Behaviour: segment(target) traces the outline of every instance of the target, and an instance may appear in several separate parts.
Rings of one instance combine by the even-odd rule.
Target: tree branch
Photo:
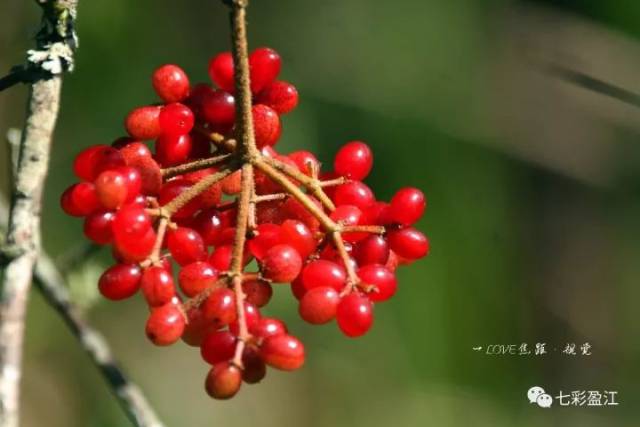
[[[16,179],[13,187],[6,247],[2,250],[6,264],[0,287],[0,427],[17,427],[19,422],[19,385],[21,374],[24,321],[29,289],[40,248],[39,228],[42,193],[48,166],[50,145],[58,113],[62,80],[61,73],[71,68],[75,38],[73,24],[76,13],[77,0],[42,0],[38,2],[43,9],[43,25],[37,37],[37,49],[29,52],[29,64],[37,65],[50,74],[48,78],[35,81],[30,89],[27,117],[21,139]]]
[[[52,260],[46,253],[42,252],[37,263],[34,275],[35,285],[50,306],[55,309],[70,330],[78,339],[81,346],[101,373],[123,410],[134,426],[141,427],[163,427],[156,414],[137,385],[129,379],[119,366],[113,355],[108,343],[100,332],[95,329],[87,322],[82,313],[71,301],[68,289],[62,276]],[[0,219],[6,218],[8,210],[4,201],[0,198]]]

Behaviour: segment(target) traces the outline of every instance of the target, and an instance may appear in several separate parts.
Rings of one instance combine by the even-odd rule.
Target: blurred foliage
[[[368,182],[380,198],[389,198],[400,185],[423,187],[429,199],[428,213],[420,226],[431,239],[433,250],[430,258],[400,272],[401,289],[395,299],[376,308],[376,324],[371,334],[354,342],[341,337],[335,326],[309,327],[296,319],[297,307],[288,289],[279,289],[268,313],[284,317],[308,346],[308,363],[300,374],[270,373],[263,385],[244,388],[237,400],[221,403],[208,400],[201,388],[206,369],[196,350],[182,346],[156,350],[143,339],[145,309],[140,300],[114,304],[99,300],[89,314],[108,337],[132,377],[139,382],[169,426],[390,426],[633,426],[640,417],[638,385],[640,358],[637,312],[640,244],[640,175],[626,172],[610,186],[594,187],[528,158],[511,156],[480,129],[501,130],[507,123],[487,120],[487,108],[497,97],[487,82],[500,78],[493,66],[498,60],[503,13],[521,2],[505,0],[424,1],[332,0],[317,2],[253,0],[249,15],[251,46],[270,45],[284,57],[283,77],[297,85],[302,95],[300,109],[285,118],[281,150],[314,149],[328,166],[338,146],[354,138],[368,141],[376,155],[376,166]],[[123,133],[121,122],[128,109],[155,99],[148,77],[156,65],[167,62],[182,64],[194,81],[206,81],[206,62],[212,54],[228,48],[227,16],[218,1],[112,0],[108,2],[80,1],[79,19],[80,46],[76,72],[66,78],[44,209],[44,244],[50,253],[58,254],[73,248],[82,238],[81,224],[59,212],[58,196],[73,179],[70,164],[75,153],[90,144],[107,143]],[[55,315],[35,293],[29,311],[23,402],[25,426],[124,426],[128,424],[96,372]],[[4,69],[21,60],[39,21],[37,8],[27,1],[5,0],[0,7],[0,65]],[[585,389],[618,390],[622,404],[619,408],[554,408],[545,412],[526,403],[525,393],[534,384],[556,391]],[[549,2],[637,36],[639,2],[564,1]],[[556,352],[544,357],[486,356],[472,351],[472,346],[545,342],[552,348],[567,342],[591,342],[594,356],[569,358]],[[615,150],[613,171],[637,171],[640,164],[637,129],[620,129],[609,143]],[[0,134],[22,122],[26,88],[17,88],[0,96]],[[72,274],[71,285],[80,290],[87,275],[95,282],[93,264]],[[95,262],[109,262],[105,252]],[[4,152],[0,164],[6,169]]]

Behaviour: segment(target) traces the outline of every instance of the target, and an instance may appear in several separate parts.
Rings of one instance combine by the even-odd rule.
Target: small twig
[[[209,187],[217,183],[235,171],[235,165],[229,165],[219,171],[204,178],[185,191],[161,208],[162,214],[168,218],[183,207],[193,199],[199,195]]]
[[[277,170],[282,172],[291,178],[300,183],[311,192],[311,194],[317,198],[327,209],[331,211],[335,210],[335,205],[331,199],[327,195],[324,191],[320,182],[317,178],[307,176],[296,168],[273,158],[264,156],[264,159],[268,164]]]
[[[157,237],[149,259],[152,265],[156,265],[160,263],[160,255],[167,230],[169,223],[169,219],[165,217],[162,217],[159,223],[157,233]]]
[[[273,194],[259,195],[254,197],[252,201],[255,204],[263,203],[266,202],[282,200],[283,200],[290,196],[286,193],[275,193]]]
[[[105,338],[96,330],[88,324],[80,312],[71,302],[62,278],[49,258],[43,253],[37,264],[35,274],[35,284],[49,305],[57,311],[73,334],[77,337],[82,347],[99,370],[117,399],[121,407],[134,426],[143,427],[163,427],[163,425],[138,386],[130,380],[118,365]]]
[[[358,284],[359,280],[350,257],[348,253],[341,233],[336,231],[332,233],[332,239],[337,250],[342,260],[344,265],[347,272],[347,285],[342,293],[343,295],[348,293]]]
[[[231,158],[232,154],[225,154],[221,155],[208,158],[199,160],[173,167],[162,169],[162,176],[166,178],[170,178],[179,175],[200,170],[209,168],[220,164],[225,162]]]
[[[618,100],[636,107],[640,107],[640,94],[636,93],[603,80],[589,75],[581,71],[571,69],[558,65],[550,65],[546,68],[551,74],[556,76],[563,80],[589,90]]]
[[[225,136],[217,132],[213,132],[206,128],[198,125],[196,125],[193,129],[209,139],[213,144],[220,149],[229,153],[234,152],[237,144],[235,140],[231,139],[225,138]]]
[[[343,234],[344,233],[366,233],[377,234],[381,235],[385,233],[385,227],[381,226],[369,225],[355,225],[353,226],[343,226],[341,230]]]
[[[284,175],[273,167],[266,161],[264,156],[255,162],[255,166],[268,176],[268,177],[281,186],[286,191],[299,201],[322,225],[327,232],[332,232],[337,230],[338,226],[324,211],[309,198],[309,196],[302,191]]]
[[[245,295],[242,288],[244,263],[244,249],[249,227],[250,203],[253,192],[254,179],[253,172],[253,167],[250,163],[246,163],[242,168],[241,187],[241,191],[238,203],[238,207],[236,233],[234,241],[230,272],[235,296],[239,330],[238,341],[233,361],[236,366],[243,368],[242,357],[244,349],[246,343],[250,337],[247,325],[244,305]]]
[[[34,68],[22,66],[17,66],[7,75],[1,78],[0,79],[0,91],[3,91],[11,87],[21,83],[27,84],[28,83],[32,83],[47,76],[42,70]]]
[[[40,250],[40,215],[44,182],[48,168],[50,146],[59,108],[62,73],[73,68],[73,52],[76,46],[74,27],[77,0],[40,0],[39,4],[43,9],[42,27],[36,38],[37,44],[36,49],[28,52],[29,67],[37,67],[48,74],[47,78],[41,78],[34,81],[30,88],[27,117],[22,135],[16,179],[13,187],[6,246],[2,250],[6,264],[0,287],[0,427],[17,427],[19,423],[19,385],[21,376],[25,318],[28,296],[34,269]]]

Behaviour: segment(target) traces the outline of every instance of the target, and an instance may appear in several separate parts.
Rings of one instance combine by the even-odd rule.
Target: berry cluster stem
[[[237,138],[238,144],[236,151],[243,163],[241,170],[241,192],[238,200],[236,232],[231,263],[231,274],[236,302],[236,306],[239,329],[239,338],[233,362],[237,366],[242,368],[242,356],[246,342],[250,337],[247,325],[244,306],[245,295],[242,289],[242,274],[244,267],[244,250],[249,224],[249,218],[256,215],[250,207],[255,193],[253,163],[260,155],[255,142],[252,108],[252,97],[250,85],[250,77],[246,23],[246,8],[249,3],[245,0],[234,0],[231,5],[230,17],[232,33],[232,53],[234,61],[234,77],[238,102],[236,106],[237,124]]]
[[[295,184],[286,176],[270,164],[270,160],[266,156],[262,156],[254,165],[275,182],[282,186],[284,190],[301,203],[322,225],[325,230],[329,232],[338,231],[339,226],[324,212],[322,208],[317,205]]]
[[[306,175],[290,165],[279,161],[276,159],[264,156],[264,159],[268,164],[301,184],[310,191],[312,195],[316,197],[329,211],[335,210],[335,205],[323,190],[323,186],[319,180],[315,177],[310,177]]]
[[[217,183],[228,176],[236,170],[235,164],[231,162],[219,171],[208,176],[192,186],[189,190],[185,191],[161,208],[162,216],[169,217],[174,214],[192,200],[208,188]]]
[[[165,178],[169,178],[183,174],[209,168],[229,161],[233,154],[222,154],[215,156],[191,162],[172,167],[162,169],[162,176]]]

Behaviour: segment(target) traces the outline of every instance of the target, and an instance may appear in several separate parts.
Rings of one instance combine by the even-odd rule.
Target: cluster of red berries
[[[332,172],[321,172],[321,162],[307,150],[282,155],[273,148],[281,133],[281,116],[293,110],[299,101],[295,86],[277,79],[281,64],[280,56],[270,48],[253,50],[249,58],[255,143],[260,152],[252,182],[247,235],[241,248],[236,248],[239,222],[242,161],[235,155],[236,117],[233,56],[229,53],[218,54],[209,63],[209,76],[217,88],[203,83],[192,86],[185,72],[176,65],[164,65],[153,72],[152,83],[163,104],[135,108],[124,120],[128,135],[110,145],[98,145],[85,149],[75,158],[74,173],[81,181],[66,189],[60,202],[66,214],[84,218],[84,234],[99,245],[111,245],[116,264],[105,271],[98,284],[101,294],[111,300],[127,299],[141,290],[150,310],[145,333],[155,345],[170,345],[180,339],[200,349],[202,358],[212,366],[205,385],[212,398],[228,398],[236,394],[242,382],[257,383],[266,375],[266,365],[283,370],[296,370],[304,364],[305,350],[299,340],[289,334],[284,322],[260,314],[272,297],[272,284],[288,282],[299,303],[299,315],[310,324],[325,324],[335,319],[341,331],[350,338],[364,335],[373,323],[373,304],[388,300],[397,292],[396,268],[428,255],[429,240],[413,227],[425,211],[425,197],[417,188],[403,188],[387,203],[376,200],[373,192],[363,181],[372,170],[373,158],[368,145],[357,141],[344,144],[335,157]],[[231,272],[235,256],[241,255],[242,274]],[[253,272],[243,271],[255,259],[257,267]],[[232,284],[241,280],[240,293]],[[154,139],[153,151],[146,144]]]

